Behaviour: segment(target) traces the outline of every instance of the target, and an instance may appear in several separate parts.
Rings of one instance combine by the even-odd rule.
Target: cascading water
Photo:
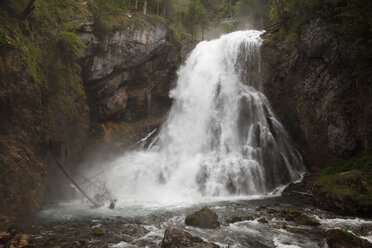
[[[118,199],[118,204],[153,202],[168,203],[182,201],[194,201],[208,197],[259,195],[272,192],[279,187],[300,179],[305,170],[299,155],[289,144],[287,134],[273,114],[266,98],[261,92],[260,61],[261,31],[240,31],[223,36],[217,40],[201,42],[192,52],[186,62],[179,70],[177,86],[171,93],[174,102],[167,121],[163,125],[158,136],[156,145],[148,149],[128,153],[115,161],[107,173],[108,187]]]

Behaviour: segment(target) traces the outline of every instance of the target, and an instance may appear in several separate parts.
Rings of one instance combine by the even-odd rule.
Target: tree
[[[20,20],[25,20],[27,17],[35,8],[34,4],[35,0],[30,0],[27,6],[19,17]]]
[[[200,1],[201,0],[193,0],[190,5],[187,13],[185,17],[185,25],[190,32],[193,37],[196,33],[199,27],[201,29],[202,33],[202,39],[204,39],[204,32],[208,22],[208,18],[206,9]]]
[[[147,0],[144,0],[143,10],[143,14],[146,15],[147,13]]]
[[[189,6],[191,2],[190,0],[174,0],[174,8],[176,13],[177,19],[178,20],[180,29],[182,29],[182,19],[184,15],[188,12],[189,8]]]

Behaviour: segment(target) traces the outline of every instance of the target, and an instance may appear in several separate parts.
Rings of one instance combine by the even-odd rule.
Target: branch
[[[33,5],[35,1],[36,0],[30,0],[30,1],[27,6],[19,17],[19,20],[23,20],[22,21],[26,19],[29,14],[35,9],[35,6]]]
[[[102,207],[91,198],[88,195],[75,181],[62,165],[56,158],[55,160],[57,165],[65,175],[77,189],[81,192],[83,196],[93,204],[93,206],[97,208],[100,207]]]

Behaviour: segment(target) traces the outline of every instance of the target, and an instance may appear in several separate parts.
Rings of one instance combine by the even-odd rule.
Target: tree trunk
[[[135,0],[135,10],[139,9],[138,8],[138,0]]]
[[[182,13],[180,10],[179,16],[180,30],[182,30]]]
[[[147,13],[147,0],[144,1],[143,14],[146,15]]]
[[[157,14],[159,17],[160,13],[160,0],[157,0]]]
[[[230,0],[230,18],[234,17],[233,16],[232,9],[232,0]]]
[[[20,20],[25,20],[30,13],[35,9],[34,4],[35,0],[30,0],[27,6],[19,17]]]
[[[166,0],[163,0],[163,18],[167,17],[166,16]]]

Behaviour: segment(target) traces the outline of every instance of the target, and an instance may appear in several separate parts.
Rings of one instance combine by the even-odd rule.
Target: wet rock
[[[301,153],[310,170],[317,168],[324,168],[340,158],[352,154],[355,149],[369,150],[371,142],[370,127],[372,112],[370,107],[371,92],[366,93],[364,89],[368,88],[368,80],[359,80],[366,82],[354,87],[353,85],[360,81],[351,76],[356,72],[353,63],[345,52],[345,40],[335,32],[334,25],[323,19],[316,18],[300,28],[300,34],[295,46],[288,46],[275,31],[268,32],[270,42],[265,42],[261,49],[262,63],[263,90],[270,102],[274,111],[290,134],[293,139],[295,146]],[[365,71],[366,75],[370,75],[370,71]],[[367,106],[364,108],[358,108],[358,106]]]
[[[239,216],[233,215],[235,216],[232,216],[227,219],[226,220],[227,223],[234,223],[244,221],[249,221],[255,219],[251,216]]]
[[[264,217],[260,218],[259,217],[258,222],[259,222],[263,224],[267,224],[268,222],[268,220]]]
[[[292,221],[299,225],[315,226],[319,226],[320,224],[317,220],[306,215],[300,212],[299,210],[295,209],[290,209],[286,208],[278,212],[277,216],[282,219],[286,220],[287,221]]]
[[[335,229],[331,229],[333,230],[328,230],[322,234],[326,241],[329,248],[372,248],[372,244],[366,240],[364,239],[359,238],[353,234],[345,230]]]
[[[11,234],[9,233],[0,233],[0,245],[4,245],[10,241],[11,239]]]
[[[273,214],[278,212],[278,210],[272,208],[268,208],[270,209],[267,209],[267,211],[269,214]]]
[[[194,213],[187,216],[185,220],[185,224],[189,226],[191,226],[208,229],[214,229],[220,226],[220,222],[218,220],[218,215],[210,208],[206,206],[200,210]]]
[[[201,238],[194,236],[193,236],[189,233],[174,227],[168,227],[165,232],[163,240],[161,246],[163,248],[196,248],[200,247],[211,248],[218,248],[219,246],[215,244],[211,243],[204,242]]]
[[[93,227],[90,232],[91,235],[96,236],[103,236],[104,234],[104,232],[101,228],[97,227]]]
[[[262,206],[260,206],[256,208],[255,211],[261,211],[266,209],[268,207]]]

